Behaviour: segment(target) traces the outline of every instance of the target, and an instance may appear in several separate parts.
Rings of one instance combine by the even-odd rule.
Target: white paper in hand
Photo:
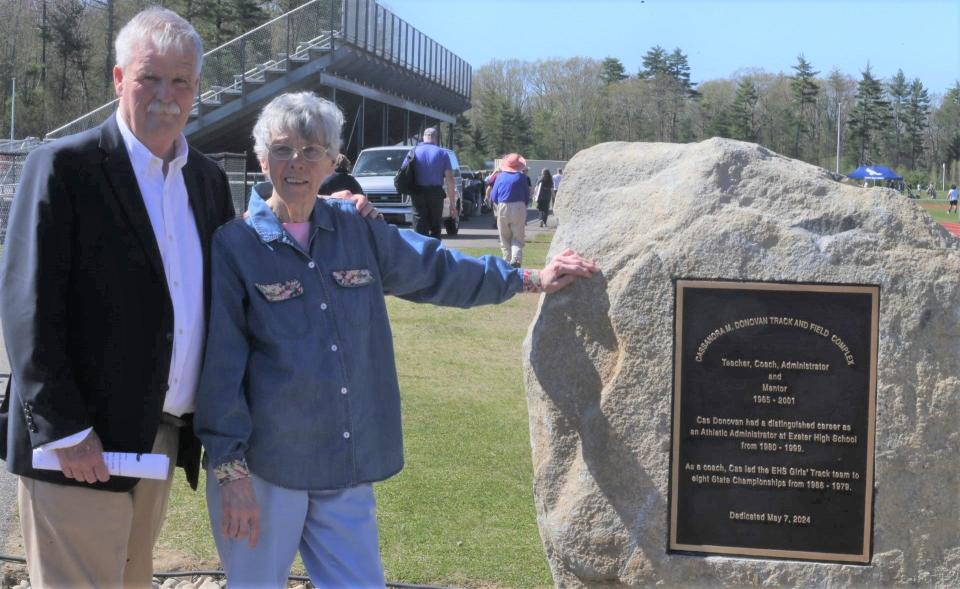
[[[103,457],[110,475],[163,480],[167,478],[169,467],[169,457],[163,454],[144,454],[113,452],[104,452]],[[32,458],[33,468],[47,470],[61,470],[60,464],[55,451],[34,450]]]

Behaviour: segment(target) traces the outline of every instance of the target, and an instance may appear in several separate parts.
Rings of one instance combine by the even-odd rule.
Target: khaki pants
[[[170,471],[166,480],[143,479],[129,492],[115,492],[43,482],[23,477],[19,478],[18,497],[22,531],[31,586],[37,588],[55,588],[92,587],[103,588],[126,587],[152,587],[152,552],[165,516],[176,458],[179,433],[178,428],[161,423],[152,452],[165,454],[171,458]]]
[[[508,202],[498,204],[496,213],[498,226],[500,245],[503,259],[518,267],[522,262],[522,250],[524,245],[527,205],[523,202]]]

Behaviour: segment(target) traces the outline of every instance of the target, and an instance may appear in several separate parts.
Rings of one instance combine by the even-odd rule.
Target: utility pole
[[[16,93],[16,89],[15,76],[12,80],[11,108],[10,141],[13,142],[15,138],[15,109]]]
[[[841,116],[842,102],[838,99],[837,120],[837,136],[836,159],[836,174],[840,175],[839,174],[840,158],[840,150],[841,130],[842,126],[841,121]]]

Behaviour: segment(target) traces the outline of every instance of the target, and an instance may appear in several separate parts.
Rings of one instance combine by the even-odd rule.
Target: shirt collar
[[[267,204],[266,200],[272,194],[273,188],[271,182],[261,182],[252,187],[245,222],[256,231],[263,242],[278,241],[294,245],[279,220]],[[323,199],[318,198],[310,217],[311,232],[316,228],[332,231],[334,230],[332,219],[333,214],[330,205]]]
[[[117,111],[115,115],[124,144],[130,158],[134,170],[138,175],[153,166],[162,169],[163,160],[155,155],[135,136]],[[168,169],[175,170],[185,165],[188,153],[187,142],[182,132],[175,140],[175,155],[169,165]]]

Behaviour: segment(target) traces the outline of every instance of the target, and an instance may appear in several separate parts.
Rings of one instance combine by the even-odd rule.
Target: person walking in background
[[[351,175],[352,163],[348,157],[344,154],[338,154],[335,161],[335,168],[334,172],[324,179],[319,188],[319,194],[324,195],[330,195],[337,192],[345,190],[349,191],[353,194],[364,194],[359,182]]]
[[[948,193],[948,213],[953,212],[960,212],[958,209],[958,190],[956,185],[951,185],[951,189]]]
[[[546,227],[553,196],[553,181],[549,169],[544,168],[535,189],[536,206],[540,214],[540,227]]]
[[[491,189],[491,199],[496,208],[496,215],[502,258],[515,267],[521,267],[525,235],[526,213],[530,200],[529,177],[523,173],[526,167],[526,160],[517,153],[511,153],[501,158],[500,171]]]
[[[437,145],[438,135],[437,129],[431,127],[424,130],[422,142],[414,148],[413,172],[416,185],[412,197],[415,228],[418,233],[440,239],[442,230],[443,200],[444,196],[450,200],[450,215],[453,219],[458,213],[456,206],[456,196],[451,162],[446,151]]]
[[[559,189],[562,178],[563,169],[558,167],[557,173],[552,177],[553,185],[553,192],[554,204]],[[551,208],[553,207],[553,203],[551,203]]]

